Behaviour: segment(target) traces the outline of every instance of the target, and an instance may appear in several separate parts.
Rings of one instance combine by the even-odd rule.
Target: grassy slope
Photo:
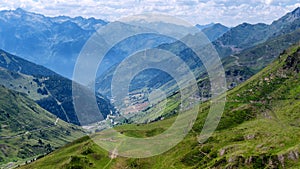
[[[299,45],[288,50],[278,59],[270,65],[241,85],[228,92],[225,110],[217,130],[209,140],[203,144],[199,144],[196,139],[201,130],[209,108],[209,102],[202,104],[198,118],[192,130],[184,140],[175,147],[161,155],[144,159],[129,159],[120,157],[115,159],[110,159],[109,154],[96,145],[87,137],[81,139],[33,163],[22,168],[86,168],[199,168],[284,168],[300,168],[299,156],[300,146],[299,142],[300,134],[300,116],[299,112],[300,108],[300,83],[299,79],[300,61],[300,47]],[[173,123],[174,118],[165,120],[140,126],[132,125],[119,126],[117,129],[127,135],[137,137],[145,137],[154,135],[160,133]]]
[[[35,100],[41,107],[62,119],[63,120],[77,125],[79,124],[73,104],[72,89],[72,81],[59,75],[52,71],[42,66],[33,63],[8,53],[0,49],[0,84],[10,89],[27,94],[29,98]],[[97,100],[99,108],[104,116],[110,113],[110,110],[115,111],[109,101],[101,96],[97,96]],[[86,92],[89,90],[82,86],[78,85],[79,88]],[[91,119],[94,120],[101,120],[99,119]]]
[[[83,136],[83,131],[77,127],[66,123],[61,120],[56,121],[57,117],[51,114],[40,107],[32,100],[28,98],[25,94],[11,91],[0,85],[0,150],[0,166],[10,162],[15,162],[19,163],[26,160],[30,160],[45,153],[48,153],[61,146],[78,138]]]
[[[0,67],[0,73],[1,85],[4,85],[6,88],[23,93],[26,93],[31,99],[35,100],[39,100],[43,98],[48,97],[48,95],[43,95],[37,92],[37,90],[39,87],[39,85],[35,82],[34,81],[34,77],[30,76],[27,76],[19,73],[11,72],[7,70]],[[41,86],[44,87],[44,86],[45,85]]]

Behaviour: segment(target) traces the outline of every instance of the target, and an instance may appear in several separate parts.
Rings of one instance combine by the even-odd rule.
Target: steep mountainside
[[[4,85],[8,88],[21,92],[25,93],[31,98],[37,102],[43,108],[57,116],[63,120],[75,124],[80,125],[75,112],[73,104],[72,87],[72,81],[59,75],[48,69],[42,66],[40,66],[10,54],[0,49],[0,84]],[[97,100],[99,108],[104,117],[112,111],[115,112],[113,107],[108,100],[100,95],[97,95]],[[85,87],[77,85],[85,91],[89,91]],[[102,119],[97,119],[90,119],[94,122]]]
[[[227,101],[223,115],[217,129],[211,138],[204,143],[200,144],[197,140],[197,136],[201,131],[210,106],[210,102],[206,102],[202,104],[198,117],[194,125],[192,130],[184,140],[175,147],[163,154],[154,157],[141,159],[131,159],[120,157],[110,159],[109,153],[99,147],[87,137],[85,137],[35,162],[20,168],[114,168],[220,168],[300,168],[299,158],[300,144],[299,145],[300,131],[300,117],[299,113],[300,109],[300,66],[300,43],[282,53],[277,60],[257,74],[241,85],[228,92],[227,97]],[[173,122],[175,118],[172,118],[149,124],[141,125],[128,125],[115,127],[116,129],[126,135],[133,137],[150,137],[160,133],[167,129]]]
[[[7,162],[17,162],[17,164],[26,160],[31,160],[40,155],[48,153],[61,146],[78,138],[83,136],[83,131],[79,128],[75,126],[58,119],[57,117],[46,111],[39,106],[32,100],[28,98],[25,94],[9,90],[1,85],[0,88],[0,151],[0,166],[4,167]],[[16,164],[11,163],[7,165],[11,167]]]
[[[221,45],[227,46],[237,50],[240,49],[244,49],[252,46],[260,42],[266,38],[267,30],[269,26],[265,24],[259,24],[253,25],[246,23],[244,23],[240,25],[231,29],[216,41],[221,43]]]

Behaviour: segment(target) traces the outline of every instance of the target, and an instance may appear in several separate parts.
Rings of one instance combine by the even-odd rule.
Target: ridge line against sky
[[[62,15],[74,17],[76,16],[93,17],[109,21],[115,21],[122,17],[138,14],[147,13],[159,13],[179,17],[193,24],[198,24],[221,23],[227,26],[235,26],[244,22],[253,23],[265,23],[269,24],[282,16],[300,6],[300,0],[164,0],[116,0],[112,1],[96,0],[55,0],[51,1],[47,0],[17,0],[13,1],[9,0],[0,0],[0,10],[4,10],[20,8],[30,12],[39,13],[48,16],[57,16]]]

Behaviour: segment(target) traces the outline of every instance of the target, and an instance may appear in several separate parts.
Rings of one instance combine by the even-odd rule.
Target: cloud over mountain
[[[104,19],[112,21],[125,16],[143,13],[161,13],[180,17],[195,24],[199,23],[203,24],[213,22],[220,22],[229,26],[233,26],[243,22],[255,23],[260,22],[264,22],[269,23],[273,20],[278,18],[287,12],[299,6],[300,6],[300,0],[241,0],[237,1],[233,0],[192,0],[188,1],[182,0],[170,0],[166,1],[156,0],[116,0],[112,1],[92,0],[56,0],[52,1],[42,0],[23,0],[13,1],[5,0],[0,5],[0,10],[7,9],[14,9],[20,7],[26,10],[40,13],[51,16],[61,15],[93,17]]]

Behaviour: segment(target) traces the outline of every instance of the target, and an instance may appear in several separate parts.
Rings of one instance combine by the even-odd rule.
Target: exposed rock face
[[[225,154],[226,150],[225,149],[221,149],[223,150],[220,150],[220,156],[223,156]]]
[[[299,159],[299,151],[297,150],[293,150],[284,154],[276,155],[271,155],[265,154],[254,156],[245,157],[243,156],[236,156],[228,157],[227,159],[227,163],[230,164],[226,166],[227,169],[238,168],[247,166],[251,166],[254,168],[266,168],[272,169],[283,168],[287,167],[289,163],[297,162]],[[220,156],[221,156],[225,155],[225,149],[220,150]]]
[[[284,67],[285,71],[287,69],[295,71],[297,73],[299,73],[300,71],[300,49],[298,49],[297,52],[287,58],[285,62],[286,62],[286,65]]]
[[[295,161],[299,159],[299,155],[298,151],[292,151],[288,154],[288,158]]]
[[[254,134],[250,134],[245,136],[245,140],[252,140],[256,137],[255,136]]]

